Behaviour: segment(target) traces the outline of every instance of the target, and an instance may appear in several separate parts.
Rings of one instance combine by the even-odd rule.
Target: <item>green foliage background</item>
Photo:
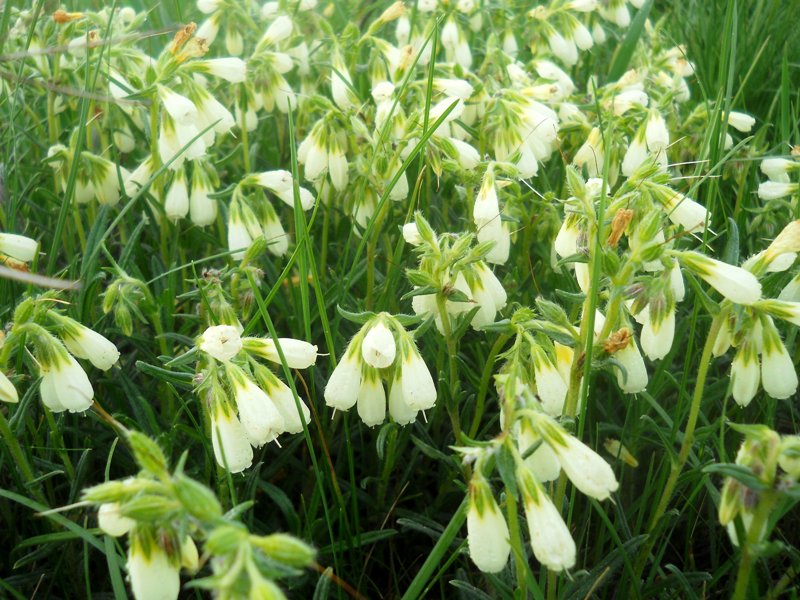
[[[0,49],[0,76],[11,82],[21,102],[0,101],[0,173],[3,228],[36,234],[54,245],[34,268],[86,281],[83,291],[70,297],[70,314],[118,343],[123,356],[119,369],[93,376],[98,402],[118,420],[155,438],[173,460],[188,450],[187,472],[214,487],[225,504],[253,502],[244,519],[252,531],[287,531],[317,545],[319,562],[366,597],[402,597],[463,500],[465,490],[449,446],[453,441],[446,415],[436,414],[405,429],[392,424],[368,430],[351,413],[333,422],[320,397],[332,364],[323,358],[296,383],[316,409],[309,442],[299,435],[257,451],[257,465],[236,479],[219,475],[192,391],[191,364],[165,368],[165,362],[192,345],[199,326],[191,280],[225,261],[208,254],[225,232],[182,231],[182,244],[164,243],[156,227],[144,227],[135,209],[121,223],[122,236],[98,243],[116,214],[100,208],[84,223],[91,252],[79,253],[76,239],[53,240],[61,199],[52,194],[49,169],[40,163],[47,150],[44,93],[16,79],[16,61],[4,61]],[[621,396],[603,374],[594,380],[587,422],[601,424],[584,439],[597,448],[608,435],[626,440],[640,467],[622,470],[618,502],[602,506],[577,494],[570,495],[571,529],[588,571],[562,578],[560,597],[694,598],[727,596],[736,570],[736,555],[715,515],[720,479],[703,473],[704,465],[732,459],[740,437],[723,426],[726,420],[767,423],[782,432],[798,432],[797,401],[762,400],[741,411],[725,400],[728,365],[722,360],[713,365],[694,450],[641,582],[632,577],[631,562],[668,473],[668,448],[678,447],[706,325],[698,305],[686,307],[671,355],[655,368],[648,391],[637,398]],[[4,443],[0,450],[0,595],[12,598],[107,598],[120,593],[125,548],[96,534],[96,517],[81,507],[44,518],[36,513],[75,502],[84,487],[136,472],[132,457],[95,413],[44,417],[33,380],[18,387],[26,392],[8,423],[34,478],[26,484],[19,460]],[[697,66],[692,95],[749,112],[758,120],[749,156],[715,172],[697,198],[715,214],[713,247],[720,253],[737,237],[742,257],[762,247],[792,216],[789,208],[765,210],[755,194],[759,158],[800,142],[800,38],[796,34],[800,5],[794,0],[663,0],[655,3],[652,16],[662,20]],[[280,335],[312,340],[332,353],[340,352],[356,328],[336,313],[336,306],[360,309],[369,293],[380,310],[409,312],[408,304],[398,301],[406,285],[392,261],[378,264],[373,286],[368,286],[366,258],[354,260],[358,243],[346,218],[333,223],[328,239],[317,238],[315,226],[324,216],[317,212],[308,226],[310,249],[300,258],[315,276],[309,285],[295,280],[282,264],[265,262],[264,287],[253,292],[262,299],[274,291],[268,313]],[[108,280],[107,254],[153,286],[163,332],[142,328],[125,338],[101,311],[98,297]],[[549,273],[549,250],[541,243],[558,228],[557,215],[543,211],[527,230],[511,277],[504,280],[511,298],[524,304],[575,285]],[[514,580],[480,574],[468,560],[462,529],[436,560],[424,597],[513,597]],[[796,512],[784,518],[774,536],[783,552],[758,564],[758,589],[797,597],[800,527]],[[465,422],[471,423],[476,401],[494,402],[487,390],[498,346],[466,342],[459,357]],[[289,163],[284,124],[267,118],[253,135],[257,170]],[[149,25],[154,31],[196,16],[192,2],[138,2],[151,12]],[[289,582],[291,597],[346,597],[342,587],[312,571]],[[334,28],[375,18],[383,4],[337,1],[331,20]],[[446,230],[463,217],[444,202],[431,202],[429,218],[435,228]],[[0,317],[8,322],[23,285],[1,280]],[[444,367],[446,350],[443,340],[429,336],[422,344],[431,367]],[[485,440],[498,429],[494,407],[468,433]],[[542,192],[560,192],[561,171],[557,164],[536,180]],[[603,73],[611,62],[610,46],[582,68]],[[699,174],[718,164],[724,153],[715,147],[696,168]],[[72,10],[105,7],[106,2],[66,2]],[[545,580],[545,571],[530,567],[531,591]],[[58,3],[34,0],[42,15],[51,13]],[[250,325],[259,334],[267,331],[264,312]],[[389,238],[378,241],[399,261],[405,250],[389,246]],[[0,40],[9,23],[0,4]],[[444,186],[431,194],[443,199],[454,191]],[[153,53],[160,51],[164,37],[153,37]]]

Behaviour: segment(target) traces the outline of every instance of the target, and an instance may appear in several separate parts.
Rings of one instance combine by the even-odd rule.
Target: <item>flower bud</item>
[[[11,403],[18,403],[19,399],[17,391],[14,385],[2,371],[0,371],[0,401]]]
[[[316,553],[314,549],[302,541],[288,534],[277,533],[266,536],[250,536],[250,540],[252,544],[262,550],[269,558],[289,566],[300,568],[308,566],[312,563],[315,557]]]
[[[214,520],[222,515],[222,508],[215,494],[207,487],[199,482],[184,475],[174,475],[173,479],[175,495],[190,514],[201,520],[208,521]]]
[[[780,452],[778,459],[778,463],[781,468],[792,477],[796,479],[800,478],[800,436],[796,435],[783,436],[781,441]]]
[[[183,541],[180,548],[181,567],[192,573],[196,572],[199,568],[199,554],[194,541],[191,537],[187,536]]]
[[[105,533],[114,537],[118,537],[124,535],[133,528],[136,522],[120,513],[120,507],[119,503],[113,502],[111,503],[102,503],[98,509],[98,527]]]

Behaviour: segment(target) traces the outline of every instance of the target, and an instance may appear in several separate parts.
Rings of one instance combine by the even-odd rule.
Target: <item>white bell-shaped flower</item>
[[[93,403],[94,392],[88,377],[83,369],[72,356],[61,347],[58,358],[52,363],[47,365],[42,365],[43,369],[40,390],[43,403],[53,412],[61,412],[65,410],[72,412],[82,412],[88,409]]]
[[[91,329],[74,322],[62,335],[62,339],[69,352],[77,358],[88,360],[97,368],[106,371],[118,361],[120,354],[115,345],[102,335]]]
[[[696,252],[680,252],[678,257],[682,264],[694,272],[725,297],[737,304],[749,305],[758,301],[761,297],[761,285],[756,277],[748,271],[739,267],[718,261]]]
[[[242,339],[242,343],[245,350],[274,363],[281,364],[280,355],[278,351],[278,345],[282,351],[288,367],[294,369],[305,369],[316,363],[318,347],[304,341],[291,338],[278,338],[276,343],[273,339],[267,338],[247,337]]]
[[[238,473],[249,467],[252,463],[253,457],[253,450],[245,428],[236,416],[223,408],[219,407],[213,411],[211,419],[211,430],[212,446],[216,460],[219,466],[227,469],[232,473]]]
[[[521,467],[517,472],[517,478],[520,485],[532,548],[535,557],[543,566],[557,572],[572,568],[576,561],[576,548],[575,543],[563,519],[541,485],[527,469]]]
[[[35,258],[39,244],[33,239],[21,235],[6,233],[0,233],[0,253],[22,262],[30,262]]]
[[[413,410],[428,410],[435,405],[437,394],[433,379],[423,359],[411,342],[406,342],[399,371],[399,375],[395,382],[401,389],[406,406]]]
[[[128,554],[127,565],[132,591],[136,600],[177,600],[180,589],[179,562],[175,559],[170,557],[157,543],[149,543],[149,553],[145,551],[141,544],[132,541]]]
[[[364,424],[370,427],[378,425],[384,422],[387,408],[386,396],[384,388],[380,378],[376,370],[367,366],[364,371],[357,399],[357,411]]]
[[[18,403],[19,399],[17,391],[14,385],[2,371],[0,371],[0,401],[11,403]]]
[[[752,341],[748,339],[740,345],[731,365],[732,395],[737,404],[743,407],[749,405],[758,390],[760,379],[759,361],[757,352]]]
[[[488,484],[482,476],[476,474],[469,483],[468,498],[467,527],[467,539],[470,557],[475,564],[481,571],[489,573],[496,573],[501,571],[507,563],[510,555],[510,537],[508,527],[502,512],[496,502]]]
[[[238,328],[230,325],[217,325],[207,328],[201,337],[198,345],[199,349],[213,357],[215,359],[224,362],[230,361],[234,357],[242,350],[243,343]]]
[[[286,429],[283,418],[269,396],[257,385],[238,367],[229,366],[228,369],[236,403],[239,419],[247,435],[248,439],[253,446],[259,447],[274,440]]]
[[[396,353],[396,345],[394,336],[392,332],[385,324],[382,319],[380,320],[368,330],[361,344],[361,349],[362,357],[366,363],[375,368],[379,369],[386,368],[392,365],[395,359]]]
[[[330,376],[324,391],[324,397],[327,405],[338,410],[347,411],[357,402],[362,378],[362,367],[360,357],[355,350],[348,347],[347,351]]]

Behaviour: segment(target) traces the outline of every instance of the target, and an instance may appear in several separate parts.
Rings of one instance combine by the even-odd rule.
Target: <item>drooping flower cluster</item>
[[[576,548],[575,543],[559,511],[542,484],[556,478],[562,469],[576,488],[584,494],[599,500],[607,499],[619,487],[612,469],[604,459],[569,433],[551,417],[539,412],[538,403],[523,384],[510,384],[506,378],[504,386],[507,391],[516,386],[521,395],[512,401],[507,396],[503,401],[506,420],[513,422],[513,428],[526,432],[515,445],[510,437],[496,438],[491,450],[475,448],[460,448],[466,457],[476,462],[468,494],[469,503],[467,519],[468,541],[471,559],[482,571],[494,573],[504,569],[510,554],[509,531],[502,513],[496,502],[484,472],[487,456],[494,452],[508,454],[514,465],[513,481],[507,481],[508,473],[500,473],[507,490],[518,489],[527,519],[531,547],[537,560],[548,569],[559,571],[572,568],[576,562]],[[510,409],[514,417],[508,418]]]
[[[84,412],[94,403],[94,389],[85,370],[76,359],[88,360],[95,368],[107,371],[118,361],[120,354],[115,345],[102,335],[52,308],[53,303],[59,301],[55,295],[45,295],[38,298],[30,298],[20,303],[15,310],[13,323],[4,341],[0,364],[7,364],[12,353],[26,351],[29,344],[41,375],[40,392],[42,401],[51,412]],[[18,392],[6,375],[0,372],[0,400],[14,403],[18,402]]]
[[[266,197],[263,190],[269,191],[289,206],[295,206],[295,188],[292,176],[288,171],[276,170],[246,176],[234,190],[228,211],[228,246],[233,258],[239,260],[256,239],[263,237],[269,250],[273,255],[282,256],[288,251],[289,240],[273,206]],[[313,207],[314,197],[306,188],[297,187],[297,196],[301,210],[308,210]]]
[[[741,406],[746,406],[752,401],[761,385],[770,396],[784,400],[795,394],[798,386],[798,378],[793,361],[774,322],[775,317],[800,326],[798,302],[767,299],[762,299],[762,287],[759,280],[769,274],[788,270],[795,263],[800,247],[800,221],[793,221],[786,226],[767,248],[748,259],[741,268],[721,263],[708,263],[709,259],[703,256],[698,274],[725,296],[718,319],[719,331],[714,340],[713,355],[717,357],[724,355],[732,346],[737,349],[731,365],[732,398]],[[691,256],[692,261],[697,261],[697,256]]]
[[[330,6],[316,11],[317,0],[257,3],[197,0],[205,23],[185,23],[157,57],[148,56],[137,34],[146,14],[129,9],[55,14],[47,25],[27,28],[30,12],[9,9],[16,18],[7,43],[33,52],[20,64],[20,77],[85,91],[80,100],[48,92],[47,129],[55,188],[76,204],[133,205],[141,198],[165,233],[192,223],[215,252],[225,229],[229,258],[244,263],[231,275],[231,301],[215,290],[203,290],[198,314],[206,329],[190,352],[199,357],[195,383],[210,424],[213,451],[218,465],[239,473],[253,463],[253,448],[306,428],[311,413],[302,398],[260,361],[303,370],[315,362],[317,346],[289,338],[241,337],[259,288],[242,289],[241,280],[265,276],[252,262],[265,248],[276,257],[287,256],[290,240],[278,210],[308,211],[319,197],[327,233],[352,228],[367,247],[408,218],[406,199],[432,219],[462,219],[470,232],[436,234],[420,213],[402,231],[420,261],[409,273],[411,305],[419,320],[433,320],[449,347],[471,325],[482,338],[502,329],[513,340],[495,377],[501,405],[501,435],[481,450],[464,451],[477,464],[469,487],[468,540],[472,558],[483,571],[498,572],[509,561],[509,530],[492,489],[489,456],[500,453],[513,468],[500,474],[515,501],[523,502],[534,555],[545,567],[560,571],[575,566],[577,549],[562,516],[562,498],[551,497],[543,484],[565,473],[579,491],[603,501],[618,487],[610,466],[568,430],[577,416],[583,367],[610,371],[623,393],[640,393],[649,385],[646,360],[668,360],[674,349],[678,306],[686,294],[684,277],[723,296],[715,318],[714,355],[737,348],[731,369],[733,399],[746,406],[762,386],[774,398],[788,398],[798,389],[794,365],[773,319],[800,324],[800,274],[776,301],[762,298],[762,278],[790,270],[800,249],[796,223],[741,267],[711,257],[705,245],[711,219],[700,190],[685,186],[683,164],[697,160],[698,138],[721,116],[724,149],[756,125],[752,116],[710,104],[691,109],[687,103],[693,66],[656,23],[646,22],[627,70],[581,84],[580,54],[607,40],[606,26],[626,28],[641,0],[554,0],[534,6],[428,0],[391,4],[372,21],[333,32]],[[402,316],[369,313],[328,379],[324,401],[339,411],[355,407],[364,424],[410,423],[437,403],[437,386]],[[113,343],[42,304],[20,304],[6,347],[26,338],[41,368],[41,397],[52,410],[86,410],[94,392],[76,357],[107,371],[119,356]],[[196,552],[173,521],[141,524],[134,501],[154,493],[149,480],[104,501],[100,526],[111,533],[131,530],[129,568],[136,598],[178,595],[178,563],[196,564]],[[509,315],[507,290],[493,269],[544,248],[554,270],[575,274],[563,296],[576,304],[568,311],[544,300]],[[262,544],[234,525],[207,540],[217,581],[245,581],[252,596],[280,596],[251,560]],[[118,272],[103,303],[127,336],[133,332],[132,319],[151,298],[145,284]],[[797,160],[774,158],[761,163],[768,180],[758,190],[765,201],[797,194]],[[11,264],[33,260],[37,246],[26,238],[0,233],[0,258]],[[556,202],[564,183],[549,181],[550,168],[564,157],[568,198]],[[5,375],[0,377],[0,398],[17,402],[16,388]],[[556,206],[564,210],[550,253],[549,226]],[[75,213],[77,221],[94,219],[94,206]],[[182,235],[175,235],[175,255],[184,258]],[[506,276],[509,293],[518,281]]]
[[[125,432],[141,470],[135,477],[103,483],[83,491],[82,500],[98,507],[98,524],[102,532],[113,537],[128,536],[127,570],[134,599],[139,600],[176,600],[180,592],[180,572],[182,568],[192,575],[200,569],[200,559],[195,540],[203,544],[204,557],[209,558],[213,574],[203,581],[203,586],[215,590],[217,595],[228,597],[234,592],[253,598],[284,598],[283,593],[274,581],[278,576],[274,568],[265,568],[265,559],[289,567],[305,567],[313,560],[314,550],[294,537],[285,534],[259,535],[251,534],[240,522],[223,514],[222,505],[211,490],[183,473],[184,455],[178,468],[170,473],[164,454],[155,442],[138,432]]]
[[[275,440],[283,433],[299,433],[310,423],[310,411],[304,401],[269,369],[256,359],[262,359],[296,369],[304,369],[314,364],[317,356],[317,347],[307,342],[286,338],[274,340],[256,337],[241,337],[240,325],[211,325],[197,340],[196,347],[204,357],[198,364],[196,393],[205,401],[211,422],[211,439],[215,457],[219,465],[234,473],[240,472],[252,465],[253,449]]]
[[[777,157],[764,159],[761,163],[760,168],[761,172],[769,179],[758,186],[758,196],[763,200],[768,201],[775,200],[796,195],[800,189],[800,182],[792,179],[800,172],[800,161],[797,157],[798,153],[796,147],[792,152],[790,158],[781,158]]]
[[[720,523],[726,527],[732,543],[736,546],[747,545],[749,551],[757,550],[758,546],[767,540],[775,523],[770,519],[778,502],[784,501],[796,504],[797,500],[791,490],[796,490],[800,474],[800,435],[781,435],[763,425],[732,425],[735,429],[746,436],[736,455],[735,464],[739,471],[729,470],[720,494],[718,513]]]
[[[434,407],[437,396],[435,383],[424,361],[420,355],[413,337],[403,326],[399,319],[387,313],[379,313],[368,320],[349,343],[340,361],[332,373],[325,388],[324,397],[327,405],[338,410],[347,411],[355,405],[360,418],[368,426],[379,425],[385,421],[387,409],[387,395],[383,385],[383,379],[388,383],[388,412],[394,422],[403,425],[413,422],[420,411],[425,411]]]
[[[475,330],[494,322],[498,312],[505,307],[507,300],[506,292],[498,278],[485,262],[488,253],[497,245],[491,240],[473,246],[474,236],[470,234],[447,234],[437,235],[423,217],[417,212],[414,224],[407,224],[403,231],[406,241],[413,245],[419,256],[419,268],[408,271],[408,279],[415,287],[412,299],[412,308],[417,315],[423,318],[433,318],[440,333],[446,334],[456,329],[458,319],[467,318]]]

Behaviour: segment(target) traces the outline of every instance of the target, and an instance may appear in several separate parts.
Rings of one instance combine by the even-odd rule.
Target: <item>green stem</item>
[[[523,598],[527,598],[527,581],[525,576],[527,567],[522,545],[522,534],[520,530],[516,499],[511,491],[506,486],[506,511],[509,530],[509,536],[514,558],[517,581],[518,597]]]
[[[249,134],[247,128],[244,124],[240,129],[241,135],[242,151],[243,167],[245,173],[251,173],[251,164],[249,142]],[[241,114],[245,114],[247,108],[243,106]]]
[[[456,511],[439,539],[400,600],[416,600],[423,597],[426,590],[426,584],[436,568],[440,563],[462,525],[466,519],[468,502],[466,497]]]
[[[477,434],[484,411],[485,404],[485,400],[494,366],[495,358],[508,340],[510,336],[504,333],[498,337],[493,345],[487,358],[477,394],[475,413],[468,433],[469,437],[474,438]]]
[[[761,534],[764,525],[775,503],[775,491],[766,491],[762,495],[749,527],[747,535],[742,546],[742,555],[737,574],[736,584],[732,600],[745,600],[748,596],[748,586],[754,562],[758,555],[751,550],[761,541]]]
[[[448,394],[448,400],[446,404],[453,431],[455,443],[459,443],[461,436],[460,416],[458,403],[459,383],[457,363],[457,345],[451,330],[451,325],[449,316],[446,310],[446,298],[441,294],[437,294],[437,305],[442,323],[447,349],[449,393]]]
[[[323,277],[327,274],[328,245],[329,243],[329,232],[332,207],[326,205],[323,208],[324,212],[323,219],[323,228],[322,235],[321,254],[319,267],[319,271]]]
[[[661,519],[667,510],[680,475],[689,457],[694,439],[694,434],[702,402],[707,373],[711,362],[713,348],[723,321],[718,314],[713,320],[702,353],[691,404],[682,442],[677,459],[672,463],[671,470],[658,504],[649,523],[647,540],[640,551],[635,570],[636,580],[641,577],[648,557],[656,540],[653,535]]]

